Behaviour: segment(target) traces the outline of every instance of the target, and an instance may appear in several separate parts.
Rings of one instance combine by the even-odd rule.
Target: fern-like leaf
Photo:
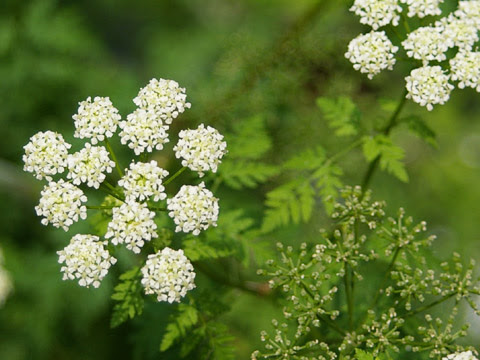
[[[139,266],[132,269],[120,275],[119,280],[120,280],[119,284],[115,286],[114,291],[111,298],[118,302],[114,305],[111,319],[111,328],[115,328],[130,318],[131,319],[143,312],[144,302],[142,294],[143,288],[140,281],[141,273]]]
[[[379,156],[380,156],[380,168],[388,172],[404,182],[408,182],[408,175],[405,169],[405,167],[402,161],[405,155],[403,149],[393,144],[390,138],[384,135],[378,135],[374,137],[367,137],[364,139],[363,152],[366,158],[370,162]]]
[[[350,98],[345,96],[342,96],[335,99],[323,97],[317,98],[317,105],[323,112],[324,116],[328,122],[330,127],[335,129],[335,134],[338,136],[350,136],[358,134],[360,114],[359,110]]]
[[[229,256],[233,253],[233,248],[227,247],[226,243],[222,241],[206,243],[203,238],[195,237],[188,237],[182,241],[182,247],[184,251],[186,256],[192,261],[196,261],[208,259],[212,259],[224,257]]]
[[[193,326],[197,324],[199,318],[197,309],[191,305],[183,303],[178,305],[177,311],[174,315],[170,317],[170,321],[166,328],[166,331],[162,339],[160,346],[160,351],[165,351],[171,347],[175,342],[181,338],[186,336],[187,332],[191,330]]]
[[[229,151],[228,157],[232,159],[246,159],[255,160],[260,158],[271,148],[272,144],[271,139],[267,131],[265,122],[263,118],[259,116],[255,116],[250,118],[239,121],[234,124],[232,133],[225,135]]]
[[[249,160],[227,160],[222,163],[220,174],[227,185],[233,189],[252,188],[256,187],[258,184],[265,183],[270,178],[278,173],[278,167],[260,162],[256,162]]]

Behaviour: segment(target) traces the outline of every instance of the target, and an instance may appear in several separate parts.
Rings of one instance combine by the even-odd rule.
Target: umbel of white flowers
[[[69,245],[58,253],[64,280],[77,280],[80,285],[98,287],[116,260],[109,252],[108,245],[125,244],[126,248],[136,254],[141,253],[144,243],[158,237],[155,211],[168,210],[166,214],[174,220],[176,231],[196,235],[212,226],[216,226],[219,211],[218,200],[203,182],[198,185],[183,185],[175,196],[168,198],[163,180],[170,174],[153,160],[149,162],[133,160],[127,169],[122,171],[108,139],[113,137],[118,129],[121,144],[126,145],[138,156],[161,149],[168,140],[169,127],[178,116],[192,106],[186,100],[185,89],[173,80],[152,79],[133,100],[137,107],[124,121],[108,97],[90,97],[79,103],[78,111],[73,117],[75,129],[74,137],[87,140],[82,149],[70,154],[71,145],[65,141],[62,135],[52,131],[40,132],[31,137],[30,141],[24,148],[24,170],[31,173],[38,179],[47,181],[38,204],[35,209],[43,225],[49,224],[68,232],[70,226],[81,219],[87,219],[87,209],[104,209],[101,205],[90,205],[85,191],[100,190],[108,193],[111,199],[116,198],[113,207],[106,207],[112,215],[102,240],[98,235],[78,234],[73,236]],[[156,294],[159,301],[180,301],[187,291],[193,289],[195,274],[192,266],[181,250],[166,248],[156,254],[151,254],[142,270],[144,277],[142,281],[146,294]],[[171,180],[187,167],[202,177],[209,171],[215,173],[227,149],[223,136],[214,128],[201,124],[196,130],[182,130],[174,149],[176,157],[181,159],[183,168],[176,174],[172,175]],[[115,185],[107,176],[115,167],[121,177]],[[165,201],[166,209],[159,208],[157,203]],[[59,177],[66,172],[66,180]]]
[[[454,87],[449,81],[457,82],[459,90],[469,86],[480,93],[480,53],[473,46],[479,41],[480,17],[480,0],[459,1],[457,10],[428,25],[419,27],[411,32],[407,25],[407,37],[399,40],[408,57],[422,62],[422,67],[413,69],[406,79],[407,97],[430,111],[434,105],[443,104],[449,100],[450,94]],[[353,39],[349,44],[345,56],[353,65],[354,69],[366,74],[371,79],[385,69],[392,70],[396,62],[395,55],[399,48],[394,46],[384,31],[377,30],[387,25],[398,26],[401,12],[406,11],[408,17],[442,16],[441,4],[444,0],[355,0],[350,10],[360,17],[360,23],[370,26],[372,30]],[[447,60],[447,52],[453,48],[457,54],[449,60],[449,69],[444,69],[440,63]]]

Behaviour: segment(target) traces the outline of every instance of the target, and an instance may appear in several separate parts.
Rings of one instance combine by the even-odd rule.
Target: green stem
[[[183,167],[180,169],[173,175],[164,182],[163,181],[163,185],[167,185],[180,175],[188,168],[185,167]]]
[[[406,102],[407,89],[402,93],[402,97],[399,102],[395,110],[392,114],[387,124],[387,126],[383,129],[382,134],[388,136],[392,130],[397,124],[397,120]],[[381,155],[379,155],[371,162],[365,174],[361,183],[362,189],[364,193],[369,185],[372,178],[377,168],[380,161]]]
[[[151,210],[157,212],[166,212],[167,210],[166,208],[150,207],[148,208]]]
[[[353,300],[353,293],[351,285],[352,285],[351,272],[350,267],[349,267],[347,262],[345,262],[344,265],[345,276],[344,277],[344,282],[346,293],[348,311],[349,329],[353,331],[353,309],[354,305]]]
[[[104,144],[105,142],[106,147],[112,158],[115,163],[117,171],[121,179],[123,177],[123,173],[119,163],[111,145],[107,138],[105,136]]]
[[[342,150],[330,157],[327,161],[329,164],[334,162],[348,153],[352,150],[359,146],[363,143],[363,139],[361,138],[353,142],[348,146]]]
[[[124,202],[125,199],[124,199],[117,194],[118,193],[113,192],[107,187],[103,184],[101,184],[100,189],[100,190],[113,197],[123,202]]]
[[[447,300],[456,295],[456,293],[452,293],[450,294],[445,296],[431,303],[417,309],[411,311],[403,316],[404,319],[414,316],[435,306],[446,301]]]

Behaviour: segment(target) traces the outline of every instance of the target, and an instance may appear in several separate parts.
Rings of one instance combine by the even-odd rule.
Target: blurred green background
[[[377,101],[398,99],[404,88],[405,65],[399,63],[393,72],[383,73],[371,81],[355,71],[343,56],[348,42],[365,29],[348,10],[349,1],[327,0],[142,0],[132,1],[98,0],[1,0],[0,6],[0,126],[3,136],[0,146],[0,246],[4,252],[6,268],[12,277],[14,291],[0,310],[0,359],[175,359],[174,355],[158,353],[158,347],[169,311],[168,305],[149,303],[141,318],[113,330],[109,329],[111,278],[107,277],[100,289],[84,289],[73,283],[62,281],[56,251],[65,246],[75,229],[69,232],[43,227],[34,212],[42,185],[22,170],[23,147],[35,132],[48,130],[59,131],[74,145],[72,115],[77,111],[77,103],[89,96],[109,96],[124,117],[135,108],[131,99],[152,77],[174,79],[185,87],[192,106],[174,125],[175,131],[203,122],[227,131],[231,125],[255,115],[264,117],[273,140],[269,161],[278,163],[306,147],[319,143],[333,154],[348,143],[333,137],[314,101],[319,96],[349,95],[354,98],[368,123],[375,124],[383,116]],[[391,210],[403,205],[416,220],[425,219],[438,238],[433,248],[436,256],[447,256],[454,251],[476,258],[480,253],[480,96],[472,90],[455,90],[449,102],[429,113],[415,104],[408,103],[405,113],[421,113],[438,135],[438,149],[427,145],[400,126],[394,133],[394,141],[405,149],[410,182],[405,184],[384,173],[377,172],[371,185],[376,199],[386,199]],[[231,311],[222,318],[234,336],[239,359],[245,359],[259,345],[259,333],[279,311],[268,300],[236,291]],[[226,203],[236,203],[258,218],[261,214],[265,192],[276,182],[255,189],[236,191],[220,188],[218,196]],[[321,205],[309,224],[291,227],[271,239],[272,244],[279,240],[295,243],[315,237],[324,217]],[[341,164],[345,171],[344,182],[353,185],[359,183],[367,165],[358,151]],[[472,341],[480,342],[480,321],[474,322]],[[161,160],[175,168],[172,152],[166,151]]]

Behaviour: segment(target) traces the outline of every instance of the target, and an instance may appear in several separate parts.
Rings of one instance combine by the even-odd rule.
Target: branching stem
[[[163,185],[167,185],[180,175],[188,168],[185,167],[183,167],[180,169],[174,174],[164,182],[163,181]]]

